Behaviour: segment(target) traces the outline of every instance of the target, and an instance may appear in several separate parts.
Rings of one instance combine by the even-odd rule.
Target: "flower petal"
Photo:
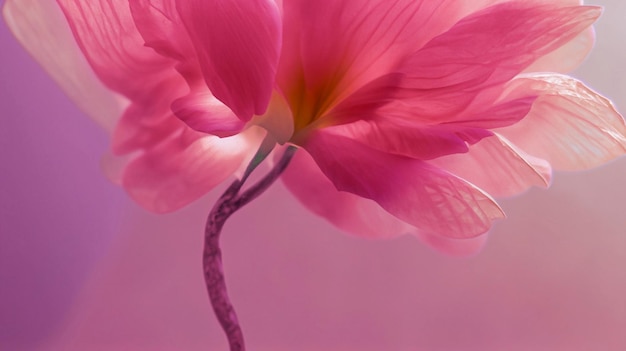
[[[293,0],[284,3],[285,36],[278,78],[279,86],[292,106],[297,107],[292,113],[305,121],[316,120],[362,86],[393,70],[411,54],[435,36],[445,31],[461,18],[472,12],[499,0],[478,0],[470,2],[451,0],[432,1],[426,0],[349,0],[345,1],[323,0],[313,2],[305,0]],[[302,127],[296,118],[296,131]]]
[[[570,170],[580,170],[598,166],[624,154],[626,150],[626,124],[611,102],[573,78],[556,74],[535,74],[523,76],[513,81],[511,89],[519,91],[523,94],[533,93],[539,96],[529,115],[517,124],[497,130],[528,153],[547,160],[555,169]]]
[[[178,11],[196,49],[207,85],[217,98],[231,108],[240,119],[247,122],[255,114],[260,115],[264,113],[268,105],[274,85],[280,51],[282,30],[280,15],[276,3],[272,0],[254,0],[246,1],[224,0],[178,0],[176,4]]]
[[[196,56],[191,41],[176,9],[176,5],[175,0],[130,0],[129,3],[131,12],[137,29],[145,40],[145,45],[152,48],[164,56],[173,58],[181,62],[189,60],[196,60]]]
[[[595,32],[592,26],[581,33],[569,42],[556,50],[540,58],[524,71],[529,72],[550,72],[567,73],[577,68],[586,58],[591,51],[595,41]]]
[[[542,57],[536,61],[524,71],[529,72],[550,72],[567,73],[578,67],[584,60],[592,49],[595,41],[595,32],[592,26],[581,33],[569,42],[552,52]],[[551,4],[549,3],[567,6],[583,5],[584,0],[544,0],[544,3]]]
[[[493,134],[489,131],[484,129],[444,125],[423,125],[407,123],[406,121],[380,118],[376,120],[363,120],[343,125],[326,128],[325,131],[334,135],[341,135],[365,144],[374,149],[392,154],[423,160],[427,160],[451,154],[464,153],[468,151],[468,143],[474,143],[483,138]]]
[[[354,235],[370,238],[389,238],[414,231],[413,227],[386,212],[375,202],[348,192],[339,191],[322,172],[308,153],[304,150],[299,150],[294,156],[288,167],[284,172],[281,178],[285,185],[304,206],[312,212],[324,218],[340,229]]]
[[[300,61],[304,72],[304,77],[309,88],[325,90],[324,85],[330,84],[336,86],[338,92],[349,90],[347,86],[359,86],[386,72],[438,34],[444,31],[465,15],[492,3],[497,0],[478,0],[470,2],[463,2],[452,0],[443,0],[435,2],[426,0],[348,0],[344,1],[320,0],[313,2],[305,0],[286,1],[284,5],[285,31],[285,65]],[[286,84],[294,78],[287,76],[282,81]],[[293,72],[292,68],[281,72]]]
[[[131,154],[135,152],[153,148],[174,135],[179,135],[188,128],[168,110],[160,109],[161,105],[159,104],[145,106],[137,104],[132,104],[123,114],[112,135],[112,143],[111,147],[114,154],[118,155]]]
[[[137,29],[132,18],[128,4],[121,1],[97,0],[87,2],[78,0],[58,0],[77,41],[79,46],[93,69],[106,86],[122,94],[134,102],[145,103],[153,103],[153,97],[149,95],[149,87],[153,87],[178,77],[181,85],[184,81],[174,69],[175,61],[160,55],[151,48],[144,46],[144,41]]]
[[[488,129],[510,125],[517,122],[526,116],[536,98],[534,95],[520,97],[516,95],[511,98],[506,97],[500,102],[492,105],[488,103],[481,111],[457,116],[446,123],[426,124],[413,116],[410,110],[395,108],[388,106],[381,108],[375,105],[369,105],[365,98],[368,94],[362,95],[357,93],[354,99],[350,98],[345,101],[353,106],[344,108],[338,106],[337,113],[332,117],[343,116],[347,118],[339,117],[333,120],[338,123],[350,121],[349,114],[363,118],[354,122],[326,128],[334,134],[343,135],[366,144],[373,148],[386,152],[423,160],[427,160],[450,154],[463,153],[468,151],[468,144],[474,144],[483,138],[493,135]]]
[[[122,177],[122,184],[132,198],[142,206],[151,211],[159,213],[174,211],[201,197],[220,183],[232,175],[259,144],[261,135],[254,127],[245,132],[228,138],[222,138],[211,136],[195,138],[189,143],[184,142],[180,137],[173,138],[147,151],[129,163],[126,168]]]
[[[453,116],[468,108],[478,94],[489,88],[504,84],[541,57],[548,54],[571,40],[593,23],[601,13],[598,7],[575,6],[567,7],[512,1],[493,6],[463,19],[448,31],[432,40],[408,59],[399,70],[407,77],[399,83],[400,89],[396,94],[402,104],[409,105],[416,117],[438,120],[446,116]]]
[[[548,187],[551,179],[551,167],[547,161],[528,155],[514,146],[504,138],[498,135],[493,135],[469,147],[469,152],[465,154],[450,155],[434,159],[429,162],[466,180],[495,196],[509,196],[518,194],[533,186]]]
[[[490,228],[492,221],[505,215],[492,198],[471,184],[453,175],[422,161],[385,153],[371,148],[345,137],[318,131],[311,134],[304,147],[312,156],[322,171],[339,190],[346,191],[373,200],[390,213],[420,230],[454,238],[467,238],[476,236],[486,232]]]
[[[163,56],[169,57],[177,61],[176,69],[185,79],[190,91],[185,91],[175,97],[182,96],[172,102],[172,109],[176,116],[195,130],[223,137],[233,135],[241,131],[245,123],[234,114],[230,108],[216,98],[208,88],[204,79],[196,53],[190,38],[176,8],[176,0],[130,0],[130,7],[132,15],[138,30],[146,41],[145,45],[154,49]]]
[[[3,16],[15,36],[26,49],[53,78],[78,107],[108,131],[112,130],[126,103],[123,99],[106,88],[97,78],[82,54],[60,9],[57,4],[51,1],[27,0],[6,0],[3,9]]]
[[[192,92],[185,96],[174,101],[171,106],[173,113],[194,130],[222,137],[231,136],[241,131],[245,125],[230,109],[220,101],[204,86],[197,86],[192,89]]]

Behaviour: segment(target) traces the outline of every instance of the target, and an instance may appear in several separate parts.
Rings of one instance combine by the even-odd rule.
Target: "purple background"
[[[626,183],[626,158],[600,168],[582,173],[557,173],[550,191],[535,189],[520,197],[500,201],[510,218],[497,224],[483,253],[471,259],[455,259],[436,254],[409,236],[390,241],[370,241],[346,236],[302,208],[279,184],[231,219],[225,228],[224,251],[228,285],[252,350],[589,350],[622,351],[626,349]],[[4,25],[0,25],[0,290],[0,350],[225,350],[225,343],[205,298],[200,266],[203,218],[218,192],[176,214],[158,216],[146,213],[128,200],[122,190],[104,179],[98,161],[109,145],[105,133],[78,111],[15,41]],[[575,75],[614,100],[623,112],[626,108],[626,46],[626,3],[620,0],[595,1],[607,8],[597,25],[598,43],[593,55]]]

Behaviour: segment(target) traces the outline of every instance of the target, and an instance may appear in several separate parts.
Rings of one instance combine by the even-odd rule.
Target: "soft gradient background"
[[[510,218],[497,224],[482,255],[468,259],[456,259],[436,254],[411,237],[381,242],[348,237],[303,209],[279,184],[231,219],[226,227],[223,243],[229,289],[238,309],[250,350],[469,351],[585,350],[625,351],[626,343],[626,158],[598,169],[576,174],[557,173],[550,191],[535,189],[520,197],[501,201]],[[108,146],[107,136],[73,106],[14,40],[4,25],[0,25],[0,351],[67,350],[226,350],[224,338],[212,316],[203,285],[200,261],[203,220],[218,191],[192,206],[172,215],[156,216],[144,212],[128,200],[122,190],[107,182],[99,169],[99,159]],[[615,101],[626,112],[626,3],[622,0],[594,1],[607,9],[597,25],[598,38],[596,50],[576,75]]]

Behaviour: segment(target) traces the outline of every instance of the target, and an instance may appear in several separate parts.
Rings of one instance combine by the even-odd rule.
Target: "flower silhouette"
[[[548,186],[552,166],[561,169],[585,169],[605,162],[624,153],[624,121],[608,101],[573,78],[557,73],[572,70],[583,60],[594,40],[590,26],[601,13],[598,7],[580,6],[578,1],[477,1],[470,4],[453,1],[270,1],[97,1],[89,3],[61,0],[57,4],[28,0],[14,0],[6,3],[4,14],[19,38],[87,112],[112,131],[113,155],[106,158],[107,167],[138,203],[155,212],[170,212],[193,201],[236,172],[250,159],[263,138],[302,148],[282,178],[287,186],[306,207],[348,232],[371,237],[387,237],[409,232],[440,248],[451,252],[477,249],[481,240],[463,240],[483,235],[503,213],[492,197],[518,194],[533,185]]]

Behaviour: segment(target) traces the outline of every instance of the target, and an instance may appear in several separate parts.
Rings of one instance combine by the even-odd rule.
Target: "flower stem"
[[[296,147],[290,146],[286,150],[281,159],[267,175],[243,193],[239,194],[247,176],[234,181],[218,200],[209,214],[206,224],[203,257],[203,267],[206,285],[211,303],[216,316],[222,327],[227,337],[231,351],[245,351],[243,334],[235,311],[227,292],[223,269],[219,237],[226,220],[236,211],[260,195],[276,180],[285,169],[296,151]]]

